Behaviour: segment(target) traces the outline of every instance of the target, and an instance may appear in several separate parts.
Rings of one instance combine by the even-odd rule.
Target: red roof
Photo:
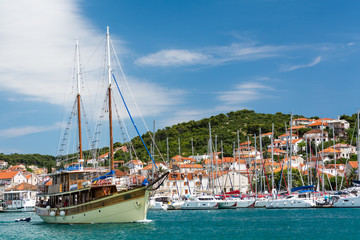
[[[199,164],[182,164],[178,167],[183,168],[201,168],[202,170],[203,166]]]
[[[312,127],[313,126],[323,126],[321,125],[326,126],[327,126],[329,125],[325,122],[323,122],[317,121],[313,123],[308,125],[308,126]]]
[[[283,134],[278,137],[282,138],[280,137],[285,137],[290,136],[290,133],[286,133],[288,134]],[[299,135],[292,133],[291,135],[292,137],[297,136]]]
[[[276,153],[281,153],[285,154],[285,151],[283,150],[281,150],[277,148],[273,148],[273,152]],[[268,149],[267,152],[271,152],[271,149]]]
[[[310,121],[310,119],[304,118],[299,118],[297,119],[292,120],[294,121]]]
[[[38,186],[30,184],[28,183],[25,182],[21,183],[15,186],[5,190],[10,191],[10,190],[14,191],[27,190],[33,191],[36,191],[37,187]]]
[[[243,143],[240,143],[240,146],[247,145],[251,145],[251,141],[247,141]]]
[[[14,176],[20,172],[18,171],[9,171],[5,172],[0,172],[0,179],[10,179],[14,178]]]
[[[272,135],[272,132],[268,132],[270,133],[264,133],[260,135],[262,136]]]
[[[118,169],[113,170],[115,171],[115,176],[118,177],[126,176],[127,174],[124,172]]]
[[[358,168],[358,162],[356,161],[348,161],[348,162],[352,168]]]

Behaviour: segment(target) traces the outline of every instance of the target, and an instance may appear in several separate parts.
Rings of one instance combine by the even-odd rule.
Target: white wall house
[[[305,118],[297,118],[299,119],[294,119],[292,123],[293,126],[307,125],[311,123],[313,120]]]
[[[294,139],[296,140],[292,140],[291,143],[292,154],[297,154],[299,151],[303,150],[299,146],[300,143],[305,142],[303,139]],[[288,148],[289,151],[290,147],[290,141],[284,141],[279,144],[279,149],[284,150],[284,151]]]
[[[280,141],[281,140],[283,141],[290,140],[290,138],[293,140],[299,139],[299,136],[297,134],[291,133],[293,134],[287,133],[288,134],[283,134],[278,137]]]
[[[139,160],[132,160],[128,162],[124,165],[129,168],[130,172],[130,174],[135,174],[142,170],[143,169],[143,165],[145,165]]]
[[[317,147],[320,143],[321,145],[322,139],[324,142],[329,140],[328,135],[329,134],[325,131],[323,131],[323,136],[322,134],[322,130],[318,129],[314,129],[314,130],[309,131],[305,133],[303,137],[305,141],[314,142],[316,145]]]
[[[37,185],[40,181],[39,177],[36,175],[32,173],[30,173],[24,176],[27,178],[27,183],[34,185]]]
[[[0,163],[0,169],[3,169],[7,167],[8,166],[8,162],[4,161],[1,160]]]
[[[345,158],[350,158],[351,155],[356,154],[357,151],[355,146],[349,145],[350,144],[337,143],[339,144],[335,144],[335,149],[340,151],[340,157]],[[329,147],[330,148],[334,148],[334,144],[333,146]]]

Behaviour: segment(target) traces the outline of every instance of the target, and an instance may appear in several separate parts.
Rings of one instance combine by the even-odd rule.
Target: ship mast
[[[114,170],[113,142],[112,115],[112,108],[111,85],[111,67],[110,48],[110,42],[109,27],[107,27],[107,36],[106,34],[107,42],[107,50],[108,66],[107,64],[108,72],[108,93],[109,121],[110,141],[109,157],[110,161],[110,170]]]
[[[77,99],[78,125],[79,146],[79,160],[82,160],[83,158],[82,143],[81,124],[81,99],[80,95],[81,91],[81,85],[80,64],[79,47],[79,43],[77,38],[76,41],[76,47],[77,65]]]

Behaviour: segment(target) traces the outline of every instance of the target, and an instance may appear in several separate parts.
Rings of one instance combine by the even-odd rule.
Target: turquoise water
[[[354,239],[360,236],[360,209],[303,209],[281,210],[251,209],[240,209],[232,210],[195,211],[189,211],[149,212],[148,217],[152,221],[144,223],[114,224],[70,225],[45,224],[37,215],[33,215],[33,220],[29,223],[24,222],[16,223],[13,219],[31,216],[32,213],[0,213],[0,239],[63,239],[70,240],[93,239],[196,239],[227,239],[232,238],[241,239]]]

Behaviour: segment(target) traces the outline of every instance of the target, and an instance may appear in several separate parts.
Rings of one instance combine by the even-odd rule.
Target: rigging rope
[[[130,87],[129,86],[128,82],[123,70],[122,65],[121,65],[116,53],[115,49],[111,40],[110,38],[110,42],[113,50],[115,54],[115,57],[117,61],[117,63],[120,69],[121,74],[124,80],[129,91],[131,97],[139,114],[146,129],[149,134],[151,139],[159,154],[161,159],[165,164],[165,161],[156,143],[155,144],[155,140],[152,135],[142,115],[136,102]]]
[[[125,107],[133,124],[133,125],[145,148],[153,163],[156,169],[158,170],[158,168],[153,158],[153,157],[147,147],[142,137],[141,136],[139,131],[132,117],[125,101],[123,96],[116,79],[113,73],[112,75],[114,80],[116,84],[117,88],[119,92]]]

